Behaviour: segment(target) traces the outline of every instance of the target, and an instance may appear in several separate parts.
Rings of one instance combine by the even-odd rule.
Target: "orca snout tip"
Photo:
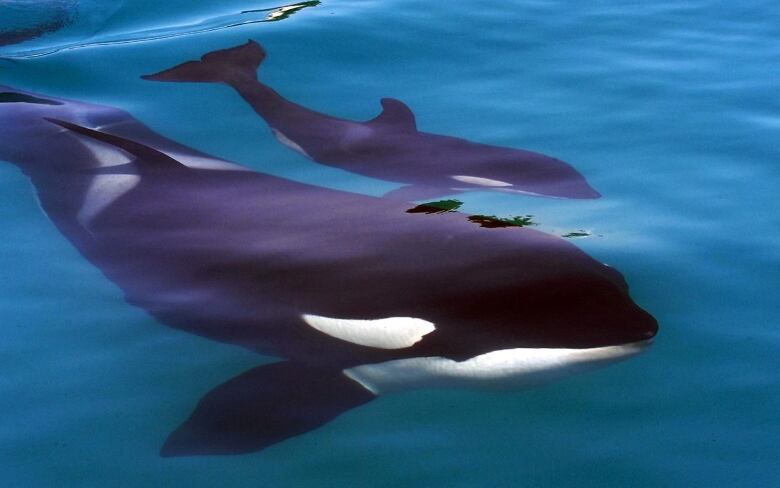
[[[208,448],[204,449],[204,439],[200,436],[192,432],[185,429],[180,428],[171,433],[160,448],[159,453],[160,457],[167,458],[193,456],[212,454],[216,454],[217,452],[211,453]]]
[[[626,344],[622,347],[630,354],[639,354],[644,352],[650,348],[654,343],[654,338],[650,338]]]
[[[187,454],[177,446],[175,442],[168,438],[161,447],[159,451],[159,455],[164,458],[177,457]]]
[[[651,327],[647,329],[644,333],[645,338],[651,339],[655,337],[656,336],[658,331],[658,327],[657,322],[653,319]]]
[[[586,199],[597,199],[601,197],[603,195],[594,189],[590,188],[591,189],[587,190],[581,198]]]
[[[564,192],[569,198],[580,199],[597,199],[603,196],[599,192],[588,185],[584,185],[586,186],[581,186],[564,190]]]
[[[637,336],[637,342],[649,346],[654,340],[658,332],[658,324],[654,317],[647,314],[642,321]]]
[[[631,302],[624,308],[620,307],[611,310],[606,318],[605,327],[600,330],[603,340],[603,344],[623,345],[627,347],[645,347],[652,343],[658,332],[658,324],[655,318],[644,310]]]

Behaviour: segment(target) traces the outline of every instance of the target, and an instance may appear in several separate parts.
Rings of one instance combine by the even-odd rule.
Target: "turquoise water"
[[[120,291],[73,249],[39,210],[27,179],[12,165],[0,165],[0,270],[0,469],[5,486],[771,486],[780,484],[777,441],[780,436],[780,367],[777,292],[780,283],[779,150],[780,7],[771,2],[653,2],[448,2],[327,0],[278,21],[266,22],[268,12],[240,13],[280,5],[265,1],[79,2],[68,26],[24,43],[0,47],[0,83],[46,94],[123,108],[164,136],[263,172],[378,196],[395,186],[315,164],[276,143],[259,117],[229,89],[215,85],[150,83],[137,78],[215,49],[257,38],[269,53],[259,73],[264,81],[297,103],[343,118],[367,119],[379,112],[379,97],[403,99],[415,112],[420,130],[549,153],[573,164],[603,196],[600,200],[558,200],[489,193],[462,194],[463,212],[503,216],[531,214],[541,230],[559,235],[582,229],[592,234],[572,242],[624,273],[636,302],[656,316],[661,329],[652,349],[633,360],[542,388],[514,392],[418,391],[387,396],[348,413],[317,430],[248,456],[159,458],[158,448],[206,391],[265,360],[255,354],[166,328],[123,301]]]

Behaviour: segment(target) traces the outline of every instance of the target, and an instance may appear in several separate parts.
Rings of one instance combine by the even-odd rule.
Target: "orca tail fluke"
[[[189,61],[155,74],[141,76],[142,79],[156,81],[181,82],[220,82],[229,83],[232,79],[249,77],[253,79],[257,79],[257,69],[265,57],[266,53],[260,44],[250,39],[247,43],[230,48],[213,51],[206,54],[198,61]]]
[[[254,368],[218,386],[203,397],[187,420],[169,435],[160,452],[162,456],[227,455],[255,452],[294,436],[316,429],[343,413],[373,399],[375,395],[344,375],[340,369],[321,368],[285,361]]]

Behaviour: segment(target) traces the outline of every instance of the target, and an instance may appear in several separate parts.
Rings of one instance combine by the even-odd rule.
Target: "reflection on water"
[[[463,202],[452,199],[425,203],[419,205],[406,211],[408,213],[418,213],[433,214],[450,212],[456,210],[462,206]]]
[[[466,218],[470,221],[476,223],[485,228],[495,228],[518,227],[537,226],[540,224],[534,221],[532,215],[528,214],[523,216],[499,217],[492,215],[471,215]],[[457,211],[463,204],[463,202],[455,199],[450,199],[423,203],[405,211],[408,213],[440,214]],[[565,233],[560,237],[569,238],[586,237],[593,234],[582,229]]]
[[[515,216],[506,218],[498,217],[494,215],[471,215],[467,217],[469,221],[476,223],[485,228],[525,227],[539,225],[533,219],[533,215]],[[444,200],[420,204],[406,211],[408,213],[440,214],[454,211],[461,207],[464,202],[454,200]],[[573,237],[572,232],[563,237]]]
[[[173,23],[164,27],[138,31],[112,33],[99,35],[96,40],[62,43],[50,47],[27,49],[5,52],[0,55],[0,59],[14,59],[35,58],[54,54],[59,52],[90,47],[127,44],[161,40],[201,34],[250,25],[284,20],[303,9],[317,5],[321,2],[302,2],[300,3],[268,9],[250,10],[217,14],[196,22],[179,24]],[[54,10],[62,14],[56,19],[63,19],[62,23],[54,22],[50,23],[44,22],[32,28],[30,32],[19,30],[16,23],[8,23],[13,29],[5,33],[0,29],[0,46],[14,44],[52,30],[60,28],[73,17],[72,11],[64,8]],[[6,24],[0,19],[0,27]],[[103,12],[100,17],[106,17],[107,13]],[[2,42],[5,38],[9,42]]]
[[[283,20],[303,9],[316,6],[321,4],[321,2],[316,0],[311,1],[307,1],[278,7],[262,9],[248,10],[240,12],[243,14],[257,12],[268,12],[266,16],[265,20],[269,22]]]
[[[561,236],[565,238],[570,238],[587,237],[592,235],[592,233],[584,230],[577,230],[579,231],[574,231],[565,234]]]
[[[521,227],[532,226],[539,225],[532,220],[533,215],[517,216],[506,218],[500,218],[493,215],[473,215],[468,217],[469,221],[479,224],[481,227],[490,228]]]
[[[632,301],[622,276],[562,239],[523,227],[514,232],[489,232],[450,211],[461,205],[457,200],[438,202],[438,215],[428,218],[408,214],[408,203],[327,189],[257,173],[166,139],[121,110],[60,99],[44,104],[40,95],[0,87],[13,102],[0,104],[0,157],[18,166],[31,178],[45,213],[81,254],[121,289],[127,302],[148,312],[163,325],[283,360],[249,371],[214,388],[198,404],[189,418],[171,433],[161,451],[164,456],[243,453],[258,450],[313,429],[351,409],[391,391],[428,387],[511,388],[534,386],[628,358],[644,350],[658,329],[655,320]],[[481,226],[531,225],[530,216],[507,219],[476,215]]]

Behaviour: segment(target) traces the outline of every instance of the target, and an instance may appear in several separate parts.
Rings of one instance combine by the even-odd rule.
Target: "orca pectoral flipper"
[[[346,411],[372,400],[376,396],[345,375],[340,368],[317,367],[285,361],[261,366],[248,371],[218,386],[203,397],[189,418],[170,435],[161,450],[161,456],[224,455],[254,452],[289,438],[318,428]]]
[[[152,172],[157,172],[161,170],[187,170],[191,169],[175,159],[160,151],[144,144],[121,137],[85,127],[65,121],[53,118],[46,117],[45,120],[71,131],[99,141],[119,148],[136,157],[132,164],[136,166],[140,174]]]

